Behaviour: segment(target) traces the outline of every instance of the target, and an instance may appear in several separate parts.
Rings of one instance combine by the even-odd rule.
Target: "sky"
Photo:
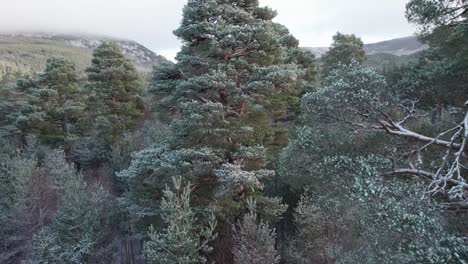
[[[182,8],[188,0],[0,0],[0,32],[35,31],[48,32],[98,34],[135,40],[156,52],[172,60],[180,47],[180,42],[171,32],[179,26],[182,14]],[[389,39],[408,36],[414,34],[414,27],[407,22],[404,15],[406,0],[259,0],[262,6],[267,5],[278,11],[279,15],[274,21],[285,24],[299,41],[301,46],[314,47],[328,46],[332,40],[332,36],[338,31],[345,33],[354,33],[363,39],[365,43],[371,43]]]

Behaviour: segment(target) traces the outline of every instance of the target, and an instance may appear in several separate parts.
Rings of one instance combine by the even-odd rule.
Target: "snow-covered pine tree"
[[[166,226],[163,232],[157,232],[152,225],[148,234],[150,239],[145,244],[144,250],[148,263],[187,264],[206,263],[206,257],[200,252],[209,253],[213,249],[207,244],[217,236],[214,232],[216,226],[216,222],[214,214],[210,214],[211,216],[207,226],[200,229],[197,225],[199,221],[191,207],[190,203],[192,187],[188,184],[183,188],[181,178],[173,178],[174,192],[167,186],[160,207],[163,220]]]
[[[136,155],[132,165],[119,175],[128,180],[130,188],[137,192],[144,191],[149,195],[135,195],[141,198],[161,197],[162,188],[173,176],[182,175],[196,184],[195,195],[213,201],[219,197],[210,195],[216,193],[229,198],[231,208],[239,208],[238,202],[262,189],[261,180],[275,173],[265,169],[271,149],[283,146],[287,142],[282,121],[290,120],[305,89],[310,89],[314,77],[313,54],[298,49],[298,42],[285,27],[272,21],[277,12],[265,7],[259,7],[258,1],[190,0],[185,8],[182,24],[174,33],[183,41],[183,46],[177,57],[178,62],[173,65],[166,65],[155,70],[154,79],[151,89],[158,99],[157,105],[160,112],[172,117],[171,134],[165,141]],[[136,198],[135,203],[142,205],[143,200]]]
[[[88,263],[93,261],[98,262],[104,260],[109,261],[110,251],[111,235],[114,230],[118,216],[115,201],[109,192],[100,187],[95,188],[88,185],[81,173],[77,173],[73,167],[65,161],[64,152],[53,151],[47,155],[44,166],[52,183],[58,197],[57,210],[49,224],[36,232],[32,240],[33,258],[31,263],[54,263],[75,264]]]
[[[229,222],[242,215],[246,197],[253,196],[258,200],[258,212],[260,216],[273,218],[285,211],[279,199],[264,196],[261,191],[266,180],[275,174],[267,165],[275,150],[284,146],[288,142],[284,122],[294,119],[300,97],[306,90],[311,90],[315,71],[313,54],[298,49],[298,42],[285,27],[272,21],[277,12],[265,7],[260,7],[257,0],[190,0],[184,8],[181,26],[174,32],[183,42],[182,50],[177,55],[177,64],[165,65],[155,70],[151,91],[157,99],[157,108],[163,116],[171,117],[170,135],[160,143],[136,154],[130,167],[119,174],[128,184],[127,201],[133,211],[139,213],[153,212],[144,208],[155,206],[154,200],[162,198],[163,187],[174,176],[180,176],[194,183],[194,202],[199,205],[215,204],[222,219],[219,226],[227,233],[231,230]],[[226,248],[218,251],[225,254],[231,250]],[[229,240],[228,234],[219,238]]]
[[[234,236],[235,244],[233,249],[234,261],[237,264],[249,263],[250,264],[278,264],[280,259],[275,247],[276,231],[270,228],[268,224],[259,219],[256,210],[256,202],[250,198],[247,201],[249,212],[243,218],[242,222],[240,222],[234,228],[235,238]]]

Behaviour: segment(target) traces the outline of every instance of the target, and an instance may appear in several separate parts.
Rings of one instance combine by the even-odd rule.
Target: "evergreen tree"
[[[264,181],[275,173],[265,168],[275,150],[285,145],[288,140],[281,121],[289,120],[296,109],[300,96],[313,80],[313,59],[312,54],[298,50],[298,41],[291,36],[286,28],[271,21],[277,15],[272,9],[259,7],[257,1],[208,1],[192,0],[186,5],[181,26],[174,32],[184,43],[181,52],[177,55],[178,63],[156,69],[151,91],[158,97],[158,108],[162,113],[174,118],[170,125],[171,133],[163,142],[136,155],[129,169],[122,172],[120,176],[127,179],[134,199],[133,203],[143,205],[151,203],[150,197],[160,198],[160,186],[174,176],[180,175],[193,181],[197,187],[194,193],[201,202],[207,203],[217,200],[225,214],[238,215],[246,197],[260,194]],[[258,197],[259,205],[276,204],[276,200]]]
[[[270,228],[267,224],[258,219],[258,216],[256,212],[256,205],[254,200],[251,199],[247,200],[249,211],[243,218],[242,222],[238,223],[237,227],[234,227],[234,234],[235,245],[233,250],[234,258],[234,263],[239,264],[245,263],[254,264],[275,264],[279,263],[279,257],[275,247],[276,232]]]
[[[406,7],[406,15],[409,21],[419,27],[419,39],[429,45],[429,49],[416,64],[402,69],[402,78],[395,88],[402,91],[410,100],[420,100],[419,108],[433,109],[434,120],[436,125],[441,122],[443,109],[451,106],[462,107],[468,97],[466,85],[468,81],[466,73],[468,69],[468,27],[467,23],[468,13],[468,3],[464,0],[411,0]]]
[[[33,247],[33,263],[62,263],[79,264],[94,260],[110,258],[109,240],[116,218],[116,206],[110,194],[101,187],[91,191],[82,174],[77,174],[72,166],[66,163],[63,153],[57,152],[52,152],[45,164],[50,167],[49,177],[59,197],[57,212],[51,223],[36,233],[32,241]]]
[[[458,242],[460,238],[453,234],[444,215],[425,200],[419,199],[423,195],[421,185],[413,182],[403,182],[400,178],[384,179],[383,175],[392,165],[398,166],[401,155],[396,148],[402,148],[377,130],[384,128],[378,125],[383,115],[387,117],[401,115],[392,100],[394,96],[387,91],[385,81],[380,75],[356,62],[346,65],[340,65],[333,70],[323,82],[325,86],[317,92],[305,94],[302,102],[303,124],[296,131],[292,140],[281,156],[281,175],[286,183],[295,191],[299,191],[304,186],[308,186],[309,191],[301,200],[296,210],[295,219],[298,230],[291,242],[290,258],[292,263],[319,262],[354,263],[433,263],[456,262],[465,257],[466,248]],[[394,164],[389,163],[385,156],[393,160]]]
[[[216,226],[216,222],[212,213],[207,227],[200,230],[198,226],[199,222],[190,204],[191,188],[189,183],[185,188],[181,186],[181,178],[173,178],[175,192],[170,190],[167,186],[160,208],[163,221],[167,226],[163,233],[159,233],[152,225],[148,234],[150,239],[145,244],[144,252],[149,263],[185,264],[206,263],[206,258],[199,252],[209,253],[213,249],[207,244],[217,236],[214,232]]]
[[[15,148],[10,148],[9,142],[1,140],[2,146],[0,150],[0,222],[2,223],[0,227],[0,262],[8,264],[18,263],[21,259],[25,259],[28,254],[26,245],[30,239],[32,226],[40,226],[44,223],[33,215],[37,212],[33,209],[41,210],[44,209],[43,205],[37,203],[39,197],[30,194],[31,188],[34,183],[32,179],[41,177],[37,175],[38,167],[38,163],[36,158],[25,155],[19,155],[15,152]]]
[[[321,72],[323,76],[327,76],[332,70],[340,64],[350,64],[353,60],[361,64],[367,60],[366,54],[364,50],[364,44],[361,39],[357,37],[353,34],[349,35],[343,34],[338,32],[333,38],[333,42],[331,46],[329,51],[321,58],[322,63],[321,68]]]
[[[245,206],[245,199],[251,195],[257,198],[259,215],[273,220],[286,209],[280,204],[281,200],[264,196],[261,191],[266,181],[274,175],[274,171],[267,166],[277,150],[287,144],[287,135],[283,122],[294,120],[300,97],[306,89],[311,89],[314,76],[312,53],[299,50],[297,39],[292,37],[285,27],[272,21],[277,12],[265,7],[259,7],[258,1],[192,0],[185,6],[181,26],[174,32],[183,42],[182,50],[177,55],[178,62],[155,70],[153,83],[150,89],[157,99],[157,108],[164,115],[173,119],[170,125],[171,134],[160,143],[137,154],[129,168],[119,174],[127,182],[129,190],[126,195],[132,210],[139,208],[140,213],[152,212],[144,209],[154,206],[154,199],[161,199],[162,187],[175,175],[195,183],[194,196],[197,205],[216,204],[221,219],[219,227],[229,231],[229,222],[241,215]],[[225,235],[219,237],[221,242],[216,245],[228,247],[230,238]],[[216,254],[226,255],[218,258],[230,259],[228,248],[221,248]]]
[[[135,128],[137,124],[137,118],[142,117],[144,107],[140,97],[143,90],[141,79],[136,69],[131,63],[123,54],[121,49],[114,43],[103,42],[100,46],[96,48],[93,54],[92,65],[86,71],[88,74],[88,83],[85,88],[88,93],[87,110],[92,127],[96,130],[97,137],[107,143],[116,141],[121,134],[126,130]]]
[[[47,62],[46,68],[44,73],[39,75],[35,78],[23,79],[19,79],[17,83],[18,89],[26,94],[27,98],[27,103],[22,106],[21,112],[16,121],[16,127],[25,133],[37,133],[42,142],[55,146],[69,143],[77,138],[79,132],[77,125],[84,109],[83,96],[80,92],[77,75],[74,64],[61,58],[50,58]]]
[[[421,200],[421,185],[413,182],[403,182],[395,178],[386,180],[380,175],[388,164],[384,158],[375,156],[363,157],[330,156],[324,158],[322,162],[304,166],[314,171],[314,178],[327,181],[327,186],[321,186],[317,192],[305,192],[295,211],[295,223],[297,230],[290,242],[290,252],[287,263],[312,263],[319,262],[348,263],[456,263],[467,257],[467,247],[461,242],[463,238],[450,233],[450,225],[443,213],[425,200]]]
[[[0,111],[3,115],[0,115],[0,138],[7,140],[16,140],[16,136],[21,134],[21,131],[17,128],[16,123],[17,118],[21,113],[17,110],[22,108],[22,105],[26,104],[27,100],[25,94],[17,89],[16,85],[11,83],[0,85]]]

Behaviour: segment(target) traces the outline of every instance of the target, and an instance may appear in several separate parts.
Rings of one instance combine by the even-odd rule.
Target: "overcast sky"
[[[178,50],[180,43],[171,32],[178,27],[180,21],[182,8],[187,0],[0,0],[0,31],[42,31],[77,32],[95,34],[102,34],[116,37],[132,39],[143,44],[157,53],[172,59]],[[267,5],[278,11],[279,15],[275,20],[287,26],[300,41],[302,46],[328,46],[334,33],[338,31],[345,33],[355,33],[368,43],[411,35],[415,29],[408,24],[404,16],[405,5],[408,0],[260,0],[261,5]]]

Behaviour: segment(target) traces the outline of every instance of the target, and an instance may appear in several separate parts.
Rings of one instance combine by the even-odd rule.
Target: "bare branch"
[[[421,151],[433,144],[446,147],[446,151],[442,159],[442,163],[435,173],[417,169],[416,166],[411,166],[411,169],[399,169],[385,174],[388,175],[414,175],[422,177],[432,182],[428,187],[428,194],[435,195],[441,193],[459,199],[466,200],[468,192],[468,185],[463,174],[466,167],[462,161],[468,153],[468,110],[463,121],[459,125],[444,132],[433,138],[422,135],[404,128],[400,123],[394,123],[388,115],[384,115],[388,121],[380,120],[382,126],[388,133],[401,136],[413,138],[428,143],[412,154],[417,153],[419,157]],[[439,138],[453,132],[450,141],[439,140]]]
[[[425,179],[428,180],[432,180],[436,178],[436,174],[427,171],[415,169],[398,169],[393,171],[385,173],[384,175],[388,176],[393,175],[408,175],[421,176]],[[468,190],[468,184],[465,182],[460,181],[453,179],[449,179],[449,183],[450,182],[457,185],[461,185],[463,188]]]
[[[430,137],[414,132],[405,128],[399,124],[394,122],[390,120],[388,121],[380,120],[379,122],[382,126],[382,128],[386,130],[389,134],[401,136],[415,139],[424,142],[445,147],[450,148],[457,150],[461,148],[461,144],[446,141],[438,139],[439,138]]]

